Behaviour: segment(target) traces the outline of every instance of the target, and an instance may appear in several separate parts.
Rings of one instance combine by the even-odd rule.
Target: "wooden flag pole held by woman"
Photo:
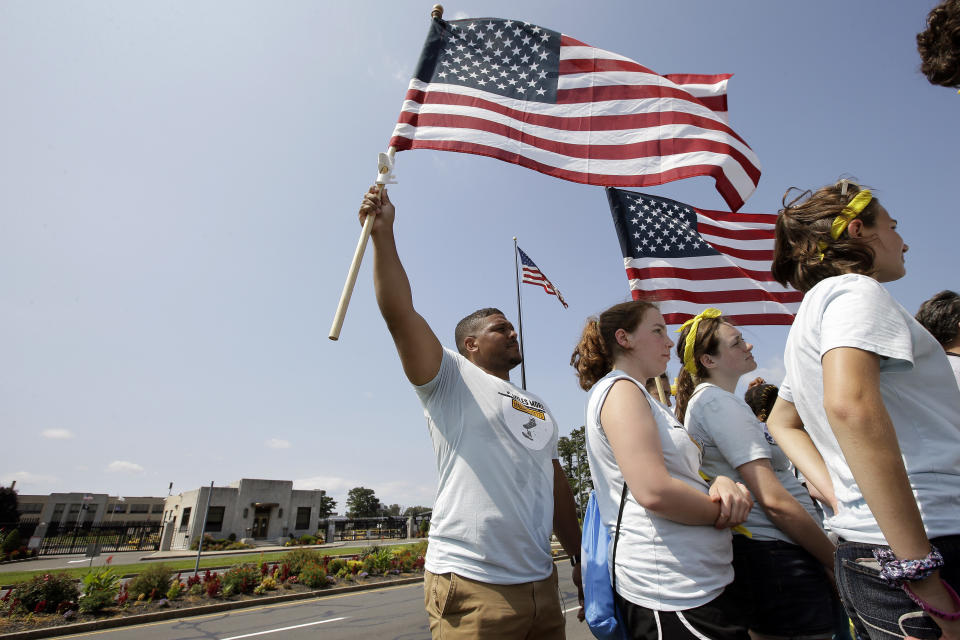
[[[347,308],[351,298],[367,243],[373,226],[374,216],[369,214],[365,220],[346,279],[328,338],[332,340],[338,340]],[[393,173],[395,148],[391,146],[386,153],[380,153],[378,157],[378,174],[376,181],[380,194],[386,184],[395,183]]]

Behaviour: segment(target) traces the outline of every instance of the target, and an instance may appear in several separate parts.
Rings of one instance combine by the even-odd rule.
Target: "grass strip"
[[[252,562],[259,564],[281,562],[287,551],[275,551],[273,552],[255,552],[248,554],[236,554],[217,556],[201,556],[200,569],[219,567],[227,567]],[[147,567],[163,564],[169,567],[175,572],[192,572],[196,564],[196,558],[191,559],[179,559],[167,561],[156,560],[131,564],[109,565],[118,573],[122,575],[138,574]],[[50,573],[65,573],[70,576],[79,579],[90,570],[89,566],[60,569],[0,572],[0,585],[8,586],[31,579],[35,576]],[[367,547],[339,547],[313,550],[322,555],[355,555]],[[394,545],[382,545],[390,548],[408,546],[409,543]],[[291,547],[291,551],[300,547]]]

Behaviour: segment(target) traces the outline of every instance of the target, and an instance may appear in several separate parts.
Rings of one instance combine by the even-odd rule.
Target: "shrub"
[[[180,582],[175,580],[171,585],[166,594],[167,600],[175,600],[180,597],[180,596],[184,590],[184,585]]]
[[[235,542],[237,538],[236,534],[232,532],[228,535],[228,537],[227,539],[231,542]]]
[[[79,589],[76,582],[65,573],[37,575],[29,581],[20,583],[14,586],[10,594],[11,601],[18,601],[28,612],[55,612],[62,603],[75,603],[79,596]]]
[[[0,552],[9,553],[19,550],[21,546],[23,546],[19,530],[15,528],[5,535],[3,539],[2,546],[0,546]]]
[[[297,549],[285,553],[284,558],[285,564],[289,565],[290,574],[299,575],[303,570],[304,566],[311,563],[322,564],[322,555],[315,550],[305,549]]]
[[[222,575],[222,584],[225,592],[228,587],[232,587],[231,593],[250,593],[257,585],[261,580],[261,571],[253,564],[246,563],[232,567]]]
[[[388,547],[376,547],[374,551],[363,558],[363,567],[367,572],[375,574],[384,574],[394,567],[392,566],[393,552]]]
[[[221,582],[218,574],[211,574],[208,570],[209,578],[205,577],[203,585],[203,588],[207,596],[213,598],[217,596],[221,589]]]
[[[353,560],[347,560],[347,566],[351,574],[356,574],[362,570],[364,565],[363,561]]]
[[[188,588],[189,595],[194,596],[199,596],[203,594],[203,586],[199,583],[195,583]]]
[[[79,609],[84,612],[96,612],[112,604],[120,589],[120,579],[108,566],[87,572],[82,578],[83,594],[78,601]]]
[[[321,564],[313,562],[305,565],[299,575],[299,582],[300,582],[311,588],[318,588],[327,585],[327,572]]]
[[[264,590],[269,591],[276,590],[278,587],[277,581],[272,577],[268,576],[263,578],[259,586]]]
[[[151,599],[167,592],[171,586],[172,572],[165,564],[150,565],[128,583],[129,594],[139,599],[141,596]]]
[[[341,558],[333,558],[328,562],[327,569],[328,573],[333,574],[339,574],[339,572],[347,567],[347,561]]]
[[[312,545],[316,544],[317,540],[314,536],[307,534],[303,534],[305,535],[300,536],[299,543],[302,545]]]

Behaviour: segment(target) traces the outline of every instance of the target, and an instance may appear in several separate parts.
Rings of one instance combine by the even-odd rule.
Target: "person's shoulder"
[[[869,276],[861,274],[850,273],[826,278],[818,283],[808,291],[806,295],[814,298],[819,297],[829,297],[844,293],[858,293],[889,295],[880,282]]]

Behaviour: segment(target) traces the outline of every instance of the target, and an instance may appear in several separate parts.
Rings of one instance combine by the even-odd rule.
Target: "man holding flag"
[[[437,458],[439,485],[433,511],[425,570],[425,603],[433,638],[565,638],[565,620],[549,543],[552,528],[575,565],[573,578],[580,591],[579,559],[580,532],[571,490],[557,458],[558,429],[549,410],[538,397],[509,383],[510,371],[522,361],[514,327],[498,309],[482,309],[459,321],[455,333],[457,352],[444,348],[428,324],[413,307],[411,288],[398,254],[393,231],[395,209],[386,192],[372,186],[359,210],[362,224],[368,215],[376,215],[371,231],[374,259],[373,276],[378,305],[394,340],[405,373],[421,400]]]

